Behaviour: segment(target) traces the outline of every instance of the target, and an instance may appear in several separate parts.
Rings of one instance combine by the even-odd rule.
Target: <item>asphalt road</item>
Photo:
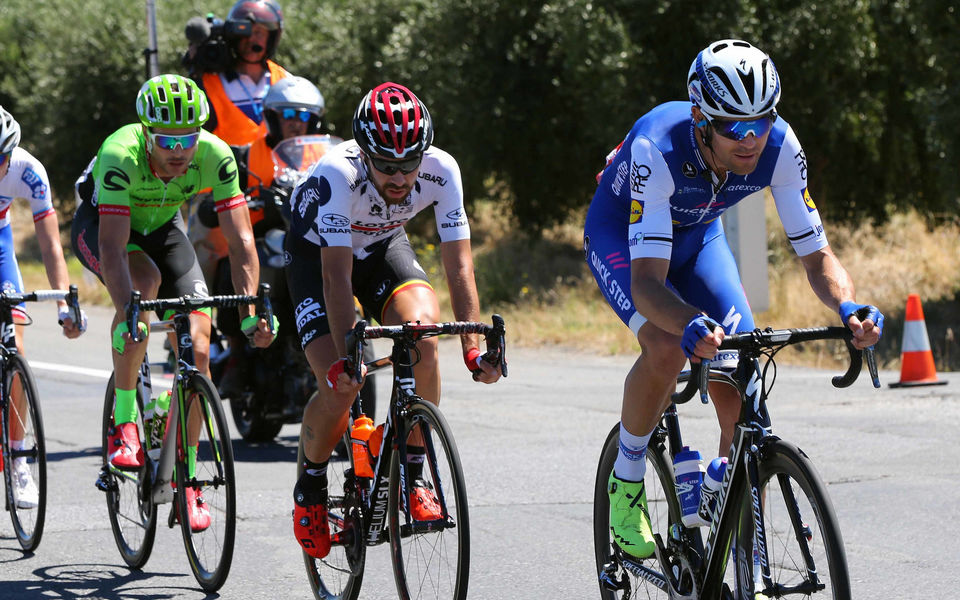
[[[443,409],[456,435],[466,474],[472,525],[471,599],[597,598],[592,541],[592,489],[601,442],[618,418],[623,377],[632,358],[586,356],[561,349],[510,349],[510,377],[491,387],[471,382],[455,345],[442,344]],[[829,486],[844,535],[856,598],[952,598],[960,587],[960,452],[960,375],[942,375],[949,385],[896,390],[886,387],[899,373],[882,372],[883,389],[874,391],[864,377],[849,390],[832,390],[829,371],[781,366],[771,408],[776,433],[800,446],[811,456]],[[72,342],[56,333],[54,308],[44,305],[32,311],[38,323],[27,330],[27,353],[38,377],[48,444],[49,497],[43,541],[34,556],[21,553],[7,518],[0,514],[0,598],[22,600],[57,598],[151,599],[204,598],[189,570],[178,529],[159,528],[153,555],[142,572],[130,572],[120,558],[109,527],[104,497],[93,485],[99,468],[99,433],[104,387],[109,364],[106,310],[91,310],[91,332]],[[253,446],[234,441],[238,482],[238,521],[236,551],[230,576],[219,595],[231,599],[310,598],[290,519],[298,426],[286,426],[275,443]],[[716,447],[717,427],[712,409],[693,402],[681,411],[686,439],[705,454]],[[361,599],[396,598],[386,547],[369,550]],[[381,378],[381,414],[388,381]]]

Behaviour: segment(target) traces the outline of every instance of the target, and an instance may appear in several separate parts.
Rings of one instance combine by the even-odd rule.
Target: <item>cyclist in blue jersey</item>
[[[769,186],[787,236],[806,271],[811,287],[823,303],[839,312],[841,321],[853,331],[855,345],[862,349],[878,342],[884,317],[876,307],[856,303],[853,280],[830,248],[816,207],[807,189],[806,157],[792,128],[776,112],[781,84],[774,64],[766,54],[743,40],[720,40],[701,50],[688,71],[687,82],[690,102],[665,102],[638,119],[622,143],[609,156],[587,215],[584,236],[585,257],[608,303],[637,337],[642,353],[625,379],[618,455],[609,482],[611,530],[621,549],[641,559],[654,553],[644,485],[646,445],[669,400],[685,360],[714,359],[724,334],[753,330],[754,320],[718,216],[744,198]],[[720,453],[727,455],[740,403],[736,390],[722,384],[710,387],[721,429]],[[735,367],[737,356],[724,354],[715,358],[722,366]]]

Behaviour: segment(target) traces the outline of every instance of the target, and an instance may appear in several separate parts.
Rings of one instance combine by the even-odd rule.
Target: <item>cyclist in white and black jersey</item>
[[[884,317],[875,307],[855,303],[854,282],[829,247],[818,212],[807,188],[807,160],[794,132],[775,110],[780,94],[780,80],[772,61],[764,52],[741,40],[720,40],[700,52],[688,70],[687,83],[690,101],[661,104],[640,118],[617,149],[610,154],[587,215],[584,234],[585,257],[606,300],[638,338],[642,351],[625,382],[618,455],[609,482],[611,526],[614,538],[623,550],[642,559],[654,552],[644,485],[646,445],[666,406],[686,359],[713,358],[725,334],[752,330],[755,323],[719,218],[728,207],[769,186],[787,236],[801,260],[814,293],[854,332],[854,344],[861,349],[878,342]],[[721,428],[720,454],[727,455],[739,407],[737,391],[721,384],[710,387]],[[723,356],[736,365],[736,356]]]
[[[380,323],[389,325],[418,321],[429,323],[440,321],[437,297],[408,240],[403,225],[416,214],[432,206],[440,239],[440,252],[447,278],[454,318],[469,322],[479,318],[479,305],[459,168],[453,157],[432,145],[433,125],[427,108],[408,88],[388,81],[371,90],[362,100],[353,119],[354,140],[340,144],[327,153],[295,191],[291,200],[292,222],[285,244],[289,261],[286,271],[302,346],[320,385],[318,393],[305,408],[301,436],[305,459],[304,470],[295,487],[294,532],[305,552],[320,559],[331,549],[326,510],[326,471],[328,459],[347,426],[349,409],[361,386],[344,372],[345,337],[355,322],[354,295]],[[412,515],[419,520],[435,519],[439,510],[435,495],[416,471],[425,450],[412,438],[406,447],[411,460],[409,478],[414,482],[410,502]],[[418,395],[433,403],[439,402],[440,386],[436,337],[418,343],[419,361],[414,367]],[[499,379],[499,371],[479,358],[478,335],[461,335],[464,360],[479,382],[492,383]]]

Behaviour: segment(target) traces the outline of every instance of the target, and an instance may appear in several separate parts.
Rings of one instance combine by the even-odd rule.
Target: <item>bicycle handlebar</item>
[[[71,311],[73,320],[79,327],[82,321],[78,295],[78,287],[72,283],[67,291],[51,289],[49,290],[36,290],[32,292],[22,293],[18,293],[5,291],[0,294],[0,301],[3,305],[12,307],[25,302],[48,301],[57,301],[64,300]]]
[[[749,350],[757,353],[766,348],[777,348],[787,345],[817,340],[840,339],[844,340],[848,351],[850,361],[847,371],[842,375],[834,376],[831,381],[834,387],[841,388],[850,386],[855,382],[861,372],[864,354],[874,387],[880,387],[873,346],[861,351],[852,344],[852,333],[847,327],[827,327],[774,330],[770,328],[726,336],[718,348],[722,350]],[[690,377],[683,389],[673,394],[671,398],[674,403],[681,404],[689,401],[699,390],[702,403],[707,403],[707,384],[710,368],[710,359],[703,359],[698,363],[691,363]]]
[[[505,351],[505,322],[499,314],[492,315],[493,325],[477,322],[464,321],[427,324],[419,323],[407,323],[396,326],[369,326],[365,320],[359,320],[345,338],[347,350],[345,371],[360,382],[358,365],[362,362],[362,347],[367,339],[389,338],[395,340],[406,340],[412,342],[422,339],[442,335],[454,335],[475,333],[484,335],[487,350],[480,356],[485,362],[499,368],[502,376],[507,377],[508,373]]]
[[[260,283],[257,296],[245,295],[185,296],[176,298],[149,300],[141,300],[141,293],[137,290],[132,290],[130,302],[126,305],[126,321],[132,342],[139,342],[142,338],[136,325],[139,320],[140,311],[152,311],[159,312],[172,310],[178,313],[186,313],[203,308],[226,308],[254,304],[261,308],[260,316],[266,319],[272,331],[273,312],[270,297],[270,284]]]

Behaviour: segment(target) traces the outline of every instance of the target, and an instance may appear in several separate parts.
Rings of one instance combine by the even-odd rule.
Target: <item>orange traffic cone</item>
[[[896,383],[891,383],[889,387],[903,387],[946,384],[947,381],[938,380],[926,328],[920,299],[918,294],[909,294],[907,302],[902,344],[900,381]]]

